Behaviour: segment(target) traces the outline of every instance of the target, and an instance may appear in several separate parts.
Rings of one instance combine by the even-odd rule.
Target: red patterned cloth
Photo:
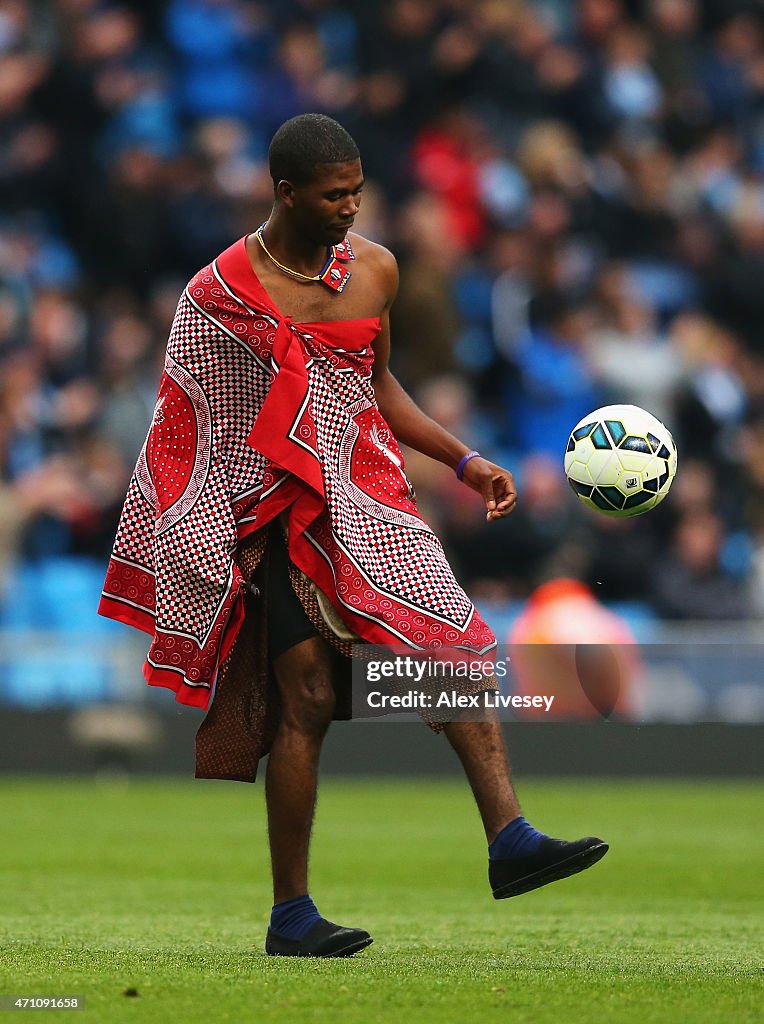
[[[413,647],[450,646],[485,652],[495,644],[495,638],[455,580],[438,539],[419,515],[399,446],[378,409],[371,381],[372,343],[380,328],[379,318],[298,324],[279,312],[255,276],[242,238],[192,279],[181,297],[173,324],[152,424],[132,477],[107,573],[99,611],[153,635],[144,671],[148,683],[172,688],[181,703],[208,708],[219,666],[229,652],[243,619],[243,576],[233,557],[240,541],[288,508],[289,552],[292,561],[326,594],[347,626],[367,642]]]

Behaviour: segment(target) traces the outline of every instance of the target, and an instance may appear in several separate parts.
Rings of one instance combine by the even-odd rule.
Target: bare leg
[[[316,798],[318,768],[321,745],[332,718],[335,701],[331,680],[330,652],[325,642],[317,636],[297,644],[273,661],[282,700],[282,717],[268,760],[266,779],[266,798],[275,904],[308,894],[308,851]]]
[[[444,727],[448,738],[461,760],[480,811],[489,845],[504,827],[520,815],[520,808],[512,786],[503,738],[498,720],[484,722],[455,721]],[[515,858],[500,853],[497,858],[489,860],[489,882],[495,899],[502,899],[519,895],[585,870],[597,863],[607,852],[609,845],[596,837],[587,837],[570,843],[542,836],[542,845],[530,853],[523,853]]]
[[[459,757],[470,785],[478,807],[489,844],[494,840],[502,828],[522,813],[512,785],[508,760],[499,720],[481,722],[455,721],[445,725],[446,736]]]

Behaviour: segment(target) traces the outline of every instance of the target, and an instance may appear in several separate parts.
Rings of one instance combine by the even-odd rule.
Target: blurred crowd
[[[471,445],[514,469],[522,499],[516,513],[503,524],[485,524],[479,502],[442,467],[410,453],[408,462],[423,512],[440,532],[463,582],[477,598],[522,599],[543,581],[562,576],[582,579],[607,603],[632,602],[663,618],[736,620],[764,616],[764,21],[760,4],[732,0],[182,0],[0,0],[0,565],[63,557],[106,558],[128,479],[151,417],[169,324],[183,284],[200,266],[267,218],[273,195],[265,161],[269,137],[282,121],[307,109],[327,112],[348,127],[361,148],[367,184],[356,230],[392,247],[401,262],[401,289],[393,314],[393,369],[423,407]],[[585,512],[566,487],[561,464],[568,432],[582,415],[609,401],[640,404],[664,419],[678,441],[680,470],[669,501],[646,517],[617,521]]]

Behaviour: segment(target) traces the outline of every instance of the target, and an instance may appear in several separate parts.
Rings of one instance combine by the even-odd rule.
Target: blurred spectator
[[[697,0],[652,0],[649,6],[649,21],[652,31],[653,58],[651,62],[659,80],[667,93],[666,100],[669,110],[680,115],[692,109],[697,109],[699,104],[699,81],[698,74],[701,61],[702,47],[698,32],[699,13]]]
[[[453,296],[455,273],[463,251],[458,239],[449,229],[447,207],[435,196],[423,192],[414,196],[400,212],[400,233],[402,241],[399,294],[392,311],[391,321],[396,340],[392,358],[393,368],[407,387],[415,388],[433,375],[433,371],[447,373],[455,368],[455,347],[460,324],[458,311]]]
[[[519,342],[514,354],[518,375],[507,401],[513,441],[522,452],[543,452],[559,457],[564,450],[571,429],[582,417],[602,403],[600,394],[596,389],[586,357],[584,343],[591,326],[591,309],[587,306],[554,295],[540,300],[532,313],[530,328]]]
[[[446,219],[443,231],[453,236],[457,244],[468,251],[479,247],[485,235],[485,211],[479,199],[481,158],[487,147],[480,124],[464,110],[453,108],[443,113],[436,123],[419,134],[415,140],[412,152],[413,169],[420,187],[437,195],[443,200]]]
[[[275,40],[271,32],[266,5],[252,5],[239,0],[173,0],[167,5],[165,27],[167,41],[173,48],[177,61],[177,95],[180,112],[192,118],[204,118],[212,116],[238,116],[249,118],[261,114],[265,105],[264,78]]]
[[[658,330],[654,320],[654,310],[641,299],[623,267],[613,263],[604,268],[595,285],[595,326],[587,337],[586,348],[594,376],[603,390],[606,399],[623,404],[633,404],[647,409],[662,420],[672,420],[675,397],[686,372],[679,352]]]
[[[755,62],[761,55],[761,21],[753,13],[734,13],[715,30],[703,67],[701,79],[711,113],[716,120],[733,124],[746,114],[752,82],[750,76]]]
[[[686,386],[677,393],[677,423],[684,441],[684,453],[689,456],[712,458],[718,463],[726,463],[732,438],[740,428],[748,404],[742,370],[740,346],[735,337],[709,318],[691,313],[684,313],[676,318],[670,330],[674,348],[684,365],[686,373]]]
[[[674,551],[669,560],[654,577],[655,599],[658,611],[667,619],[712,620],[745,620],[751,613],[751,602],[745,584],[723,568],[721,561],[724,534],[721,520],[708,510],[683,519],[677,526]]]
[[[661,85],[649,62],[650,50],[647,36],[639,27],[629,24],[621,24],[615,28],[609,36],[606,54],[606,68],[603,79],[604,91],[615,118],[628,122],[651,121],[659,115],[663,99]]]

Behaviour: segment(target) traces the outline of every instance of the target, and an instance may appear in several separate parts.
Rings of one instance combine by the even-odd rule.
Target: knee
[[[292,727],[308,733],[325,732],[332,720],[336,700],[329,667],[323,659],[317,658],[306,660],[290,674],[290,678],[283,681],[280,688],[283,708],[283,719]]]

